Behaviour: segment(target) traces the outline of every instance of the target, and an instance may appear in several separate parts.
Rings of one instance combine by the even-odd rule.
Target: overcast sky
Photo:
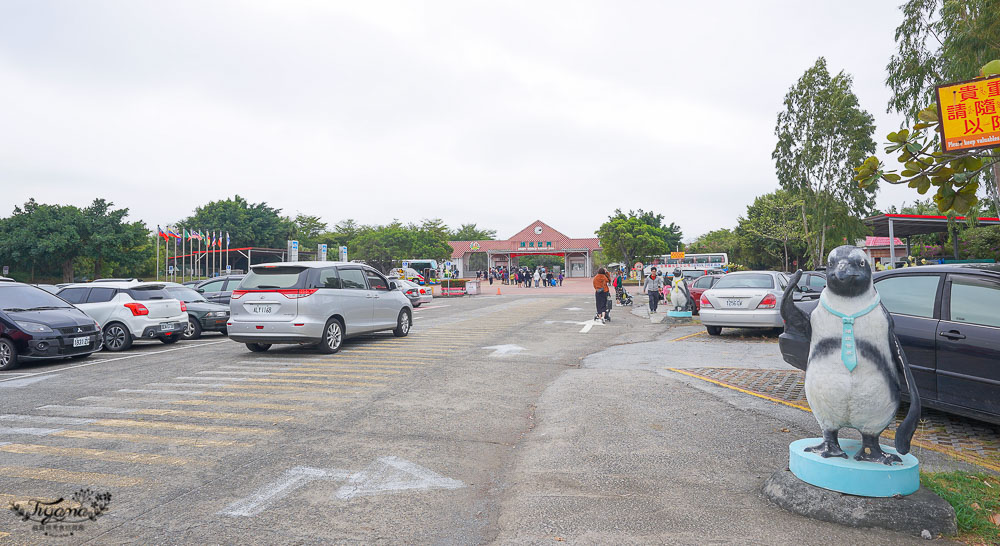
[[[897,0],[667,2],[663,1],[424,2],[344,1],[189,2],[0,0],[0,215],[31,197],[48,203],[83,204],[103,196],[152,226],[188,216],[197,205],[237,194],[281,208],[284,214],[316,214],[331,224],[349,217],[366,224],[439,217],[452,226],[471,221],[507,237],[539,218],[572,237],[589,237],[615,208],[655,210],[681,226],[687,240],[718,227],[732,227],[754,197],[778,187],[772,160],[775,121],[787,89],[822,54],[832,70],[852,73],[862,106],[878,119],[877,141],[899,126],[899,117],[886,114],[885,67],[894,49],[893,32],[900,20]],[[879,207],[914,200],[910,189],[893,187],[879,191]]]

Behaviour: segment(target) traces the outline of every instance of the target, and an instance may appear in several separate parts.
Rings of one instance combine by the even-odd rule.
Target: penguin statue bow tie
[[[859,312],[850,315],[836,311],[826,302],[825,294],[821,295],[820,302],[827,311],[841,319],[843,325],[841,355],[842,360],[845,366],[849,371],[853,371],[857,364],[857,348],[854,336],[854,323],[856,319],[866,315],[875,309],[880,305],[880,296],[876,293],[875,299],[873,303]]]

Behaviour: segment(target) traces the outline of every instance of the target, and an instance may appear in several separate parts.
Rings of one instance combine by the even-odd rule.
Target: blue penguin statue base
[[[876,497],[891,497],[897,495],[910,495],[920,488],[919,473],[919,461],[911,454],[899,455],[897,451],[887,446],[881,446],[885,452],[896,454],[902,459],[902,463],[887,465],[855,460],[854,455],[861,449],[862,441],[850,439],[839,439],[840,445],[848,458],[834,457],[825,458],[814,452],[808,452],[804,449],[824,441],[820,438],[805,438],[791,443],[789,447],[789,470],[799,479],[809,484],[826,489],[857,496]]]
[[[669,310],[667,316],[673,318],[692,318],[692,312],[688,311],[677,311]]]

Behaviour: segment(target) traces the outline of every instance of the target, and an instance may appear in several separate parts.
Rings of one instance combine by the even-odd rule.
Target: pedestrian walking
[[[546,276],[546,285],[549,286],[554,286],[554,285],[553,281],[554,277],[553,273],[551,271],[547,271]]]
[[[660,297],[660,291],[663,286],[662,278],[657,273],[657,269],[653,267],[648,278],[646,280],[643,289],[647,294],[649,298],[649,308],[651,313],[657,313],[657,307]]]
[[[593,278],[593,286],[595,290],[595,296],[597,313],[594,320],[600,320],[602,323],[607,321],[608,300],[610,292],[609,289],[611,278],[606,269],[602,267]]]
[[[563,285],[564,275],[561,271],[558,276],[558,283],[560,287]]]

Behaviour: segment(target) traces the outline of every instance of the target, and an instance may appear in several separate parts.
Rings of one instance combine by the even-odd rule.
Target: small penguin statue
[[[692,303],[690,293],[683,276],[682,272],[680,268],[674,268],[670,294],[672,310],[677,311],[691,311],[691,307]]]
[[[899,454],[909,453],[911,440],[921,413],[920,398],[906,357],[894,332],[892,317],[881,303],[872,280],[872,271],[865,252],[855,246],[845,245],[833,249],[829,255],[827,270],[827,286],[821,294],[819,303],[809,316],[794,305],[792,295],[802,274],[801,269],[792,276],[784,293],[781,310],[786,330],[793,331],[810,340],[805,382],[805,393],[811,409],[823,431],[823,443],[806,449],[823,457],[848,457],[839,444],[838,433],[841,428],[854,428],[862,434],[862,447],[854,459],[889,465],[902,461],[897,455],[883,452],[879,444],[879,436],[893,420],[900,403],[899,369],[903,374],[910,397],[910,404],[905,418],[896,431],[895,447]]]

